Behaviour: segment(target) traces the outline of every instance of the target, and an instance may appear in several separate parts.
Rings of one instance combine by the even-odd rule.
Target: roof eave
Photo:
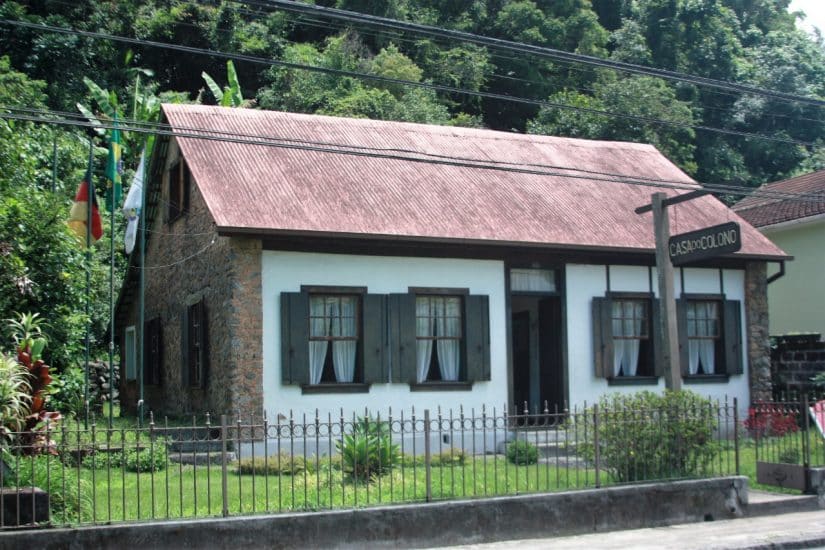
[[[416,236],[406,235],[349,233],[302,230],[219,226],[217,230],[220,236],[250,237],[256,238],[275,237],[292,237],[325,239],[330,238],[338,238],[350,240],[366,240],[406,242],[419,242],[429,244],[442,244],[483,246],[501,248],[507,247],[536,248],[602,253],[655,255],[655,249],[624,247],[519,241]],[[786,261],[793,260],[791,255],[734,253],[718,257],[732,260],[751,261]]]

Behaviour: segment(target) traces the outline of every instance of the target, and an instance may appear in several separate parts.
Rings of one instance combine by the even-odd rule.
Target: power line
[[[594,181],[600,181],[681,190],[695,190],[699,184],[664,180],[604,172],[590,171],[569,167],[521,164],[438,155],[411,150],[371,148],[336,143],[295,140],[273,136],[251,135],[200,128],[171,126],[167,124],[136,122],[120,118],[118,128],[122,131],[172,136],[178,138],[189,138],[319,152],[471,168]],[[703,185],[704,190],[717,194],[760,197],[811,202],[823,202],[825,194],[800,194],[750,189],[729,185],[708,183]],[[97,123],[87,121],[80,115],[72,115],[68,118],[51,118],[29,114],[0,113],[0,118],[79,127],[113,129],[115,124],[103,122]],[[42,110],[6,108],[23,112],[50,113]]]
[[[713,127],[650,117],[609,111],[548,101],[525,98],[490,92],[486,92],[424,82],[418,82],[352,71],[315,66],[279,60],[261,58],[244,54],[234,54],[208,49],[132,38],[96,32],[78,30],[0,18],[0,24],[8,25],[86,37],[104,39],[136,45],[162,48],[200,55],[207,55],[225,59],[318,72],[332,75],[374,80],[380,82],[399,85],[431,89],[444,92],[469,95],[486,98],[553,108],[573,110],[602,116],[620,118],[649,124],[673,126],[782,143],[812,147],[817,143],[781,137],[767,136],[750,132]]]
[[[426,25],[401,21],[372,15],[303,3],[292,0],[236,0],[243,4],[262,7],[273,7],[292,12],[305,13],[402,31],[456,40],[521,53],[530,53],[540,57],[574,62],[632,73],[653,76],[674,81],[684,82],[736,92],[763,96],[788,101],[811,104],[820,107],[825,106],[825,100],[781,92],[777,92],[760,87],[698,76],[680,72],[605,59],[593,56],[568,52],[556,49],[526,44],[448,29]]]

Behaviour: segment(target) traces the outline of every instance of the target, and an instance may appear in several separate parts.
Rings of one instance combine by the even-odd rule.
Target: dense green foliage
[[[15,0],[0,4],[0,17],[288,62],[288,67],[238,60],[229,66],[222,57],[5,25],[0,31],[0,106],[79,112],[92,119],[130,118],[156,120],[159,98],[334,115],[458,125],[600,139],[641,141],[656,145],[681,168],[701,181],[752,186],[825,166],[825,118],[817,106],[622,73],[433,37],[281,12],[262,5],[228,1],[141,0],[97,1]],[[822,40],[797,30],[786,0],[317,0],[317,4],[686,73],[818,98],[825,97],[825,51]],[[48,361],[60,371],[78,361],[87,319],[84,310],[85,256],[65,228],[68,206],[86,167],[88,138],[81,130],[0,119],[0,312],[41,311],[54,323]],[[93,342],[101,342],[106,322],[108,260],[104,244],[98,244],[92,262]],[[547,102],[546,106],[443,91],[396,81],[446,86]],[[124,134],[125,185],[143,147],[143,135]],[[105,155],[105,134],[97,133],[95,154],[100,166]],[[347,74],[302,70],[301,65],[396,80],[378,80]],[[805,142],[805,146],[761,139],[748,134]],[[698,127],[718,127],[740,135],[709,132]],[[125,262],[120,254],[116,260],[119,277]]]
[[[508,444],[506,450],[506,457],[510,463],[518,465],[526,465],[538,463],[538,448],[530,442],[523,440],[517,440]]]
[[[354,480],[367,480],[374,476],[379,476],[388,472],[401,462],[400,446],[392,441],[389,424],[367,417],[358,419],[354,424],[351,433],[342,435],[341,440],[336,441],[336,449],[341,456],[344,471],[348,473]]]
[[[721,450],[720,444],[713,439],[717,425],[717,410],[712,401],[690,391],[685,390],[676,392],[668,391],[663,394],[646,391],[633,394],[607,394],[600,399],[597,413],[593,408],[585,412],[586,421],[577,427],[588,442],[579,446],[582,454],[591,462],[596,460],[594,430],[598,424],[599,458],[600,468],[608,472],[615,482],[669,479],[707,475],[711,469],[713,460]]]

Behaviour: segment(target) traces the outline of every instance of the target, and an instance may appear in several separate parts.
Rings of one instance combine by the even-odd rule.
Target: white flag
[[[144,178],[145,171],[144,166],[145,148],[141,154],[139,165],[123,205],[123,212],[127,219],[127,225],[125,233],[125,250],[128,255],[133,251],[135,244],[139,219],[141,212]]]

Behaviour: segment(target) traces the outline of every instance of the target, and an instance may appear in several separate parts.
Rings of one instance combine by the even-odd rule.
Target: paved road
[[[659,549],[663,548],[684,549],[726,549],[825,548],[825,510],[818,511],[791,513],[772,516],[689,524],[565,537],[510,541],[482,544],[454,546],[448,548],[469,550],[540,549]]]

